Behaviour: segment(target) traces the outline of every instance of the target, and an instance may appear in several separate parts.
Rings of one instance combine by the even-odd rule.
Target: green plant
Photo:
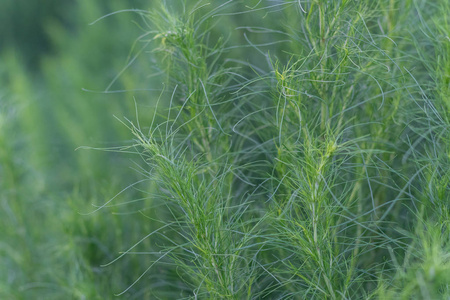
[[[252,7],[207,4],[200,1],[192,8],[183,1],[178,11],[169,5],[143,16],[151,21],[151,42],[156,43],[154,52],[167,76],[167,85],[172,88],[166,120],[159,125],[153,124],[148,135],[131,123],[130,128],[138,137],[138,144],[145,149],[142,153],[151,157],[151,168],[169,196],[170,210],[178,225],[177,233],[188,231],[187,242],[175,245],[196,245],[204,270],[184,260],[186,255],[196,251],[171,252],[172,260],[186,273],[194,272],[192,295],[215,298],[244,297],[233,293],[235,281],[225,284],[224,276],[216,269],[215,285],[209,284],[216,254],[230,258],[227,249],[236,249],[238,255],[254,262],[253,268],[241,272],[253,275],[238,283],[250,282],[248,298],[259,296],[332,299],[371,297],[373,291],[389,290],[382,278],[394,276],[396,259],[407,257],[414,239],[403,235],[404,230],[414,225],[407,217],[418,214],[417,204],[422,186],[420,179],[425,167],[421,166],[419,156],[427,157],[426,147],[416,149],[409,139],[423,138],[427,125],[421,121],[429,111],[417,108],[416,94],[431,81],[420,72],[434,72],[415,50],[419,43],[416,32],[411,32],[411,38],[400,40],[399,36],[406,32],[421,3],[410,1],[390,1],[370,2],[338,1],[281,2],[263,8],[261,1]],[[286,39],[261,46],[244,35],[255,56],[260,54],[263,64],[225,58],[234,47],[228,47],[211,35],[215,18],[251,14],[257,14],[264,10],[265,17],[285,20],[280,24],[269,24],[272,28],[257,26],[240,26],[256,40],[263,40],[262,34],[278,34]],[[236,227],[223,227],[223,220],[233,215],[232,205],[248,207],[236,219]],[[197,233],[206,231],[209,224],[209,233],[220,231],[222,244],[211,250],[212,238]],[[221,271],[235,273],[231,261],[221,261]],[[235,231],[240,231],[245,242],[233,238]],[[209,216],[218,223],[205,223],[205,216]],[[399,19],[393,13],[398,10],[403,10]],[[212,198],[216,200],[214,209],[209,204]],[[417,158],[410,162],[405,159],[411,155]],[[175,198],[178,209],[171,208]],[[410,122],[414,114],[419,122]]]
[[[64,26],[48,26],[53,49],[64,49],[41,60],[40,78],[36,81],[13,59],[8,59],[8,71],[1,73],[8,85],[0,111],[0,151],[1,201],[6,210],[0,214],[5,233],[0,246],[3,264],[15,277],[0,271],[0,295],[11,298],[42,297],[107,298],[114,293],[119,297],[137,299],[439,299],[449,297],[448,225],[449,221],[450,147],[449,120],[450,5],[444,1],[406,0],[359,1],[350,0],[262,1],[166,1],[151,3],[149,9],[126,9],[125,4],[107,4],[111,13],[102,16],[105,8],[89,1],[76,1],[77,15],[94,25],[90,31],[67,31]],[[108,152],[71,151],[87,141],[89,132],[93,148]],[[70,86],[85,87],[84,93],[68,93]],[[9,245],[19,245],[23,250],[17,256]],[[125,26],[131,19],[138,20],[132,30]],[[130,157],[134,170],[124,170]],[[39,174],[45,179],[37,182],[30,174]],[[54,185],[62,190],[48,195]],[[32,212],[42,221],[37,227]],[[13,135],[22,137],[9,143]]]

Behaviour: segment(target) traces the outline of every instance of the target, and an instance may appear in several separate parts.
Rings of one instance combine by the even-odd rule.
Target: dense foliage
[[[450,3],[446,1],[404,0],[359,1],[348,0],[262,1],[157,1],[136,7],[137,2],[98,5],[86,0],[74,1],[73,21],[53,22],[46,28],[52,51],[38,57],[38,71],[31,73],[13,51],[3,51],[0,115],[0,223],[3,233],[0,242],[0,298],[15,299],[44,298],[104,299],[116,296],[133,299],[446,299],[450,297],[449,225],[450,175]]]

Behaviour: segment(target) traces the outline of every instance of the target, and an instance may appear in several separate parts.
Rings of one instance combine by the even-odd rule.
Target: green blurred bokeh
[[[152,110],[152,105],[158,94],[149,91],[152,80],[142,75],[140,69],[149,68],[150,62],[145,61],[133,64],[131,72],[124,71],[119,78],[115,79],[136,51],[131,50],[133,43],[144,31],[134,22],[140,18],[133,11],[115,14],[90,26],[91,22],[107,14],[126,9],[148,9],[149,1],[100,1],[80,0],[74,1],[48,0],[44,1],[7,0],[0,2],[0,206],[0,299],[104,299],[127,287],[134,277],[120,271],[125,265],[116,264],[113,268],[100,268],[101,264],[109,262],[126,245],[130,245],[150,229],[120,215],[112,215],[111,211],[89,215],[82,215],[95,209],[91,203],[101,204],[138,179],[139,174],[129,168],[131,156],[109,152],[76,149],[81,146],[104,148],[123,145],[130,137],[129,130],[113,117],[133,117],[136,103],[141,106],[140,111]],[[140,266],[129,261],[126,266],[139,272]],[[141,92],[112,92],[135,89],[145,90]],[[102,92],[113,82],[108,93]]]

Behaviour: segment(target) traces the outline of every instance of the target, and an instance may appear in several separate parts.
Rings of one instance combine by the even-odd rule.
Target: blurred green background
[[[106,268],[99,267],[114,258],[127,245],[132,245],[150,230],[139,217],[132,218],[122,214],[114,214],[113,208],[86,215],[95,209],[92,204],[101,205],[125,187],[139,179],[139,173],[129,167],[136,156],[111,152],[75,149],[81,146],[104,148],[123,145],[131,136],[128,129],[113,117],[134,117],[135,102],[139,107],[144,122],[146,109],[151,110],[158,93],[148,90],[158,84],[152,77],[142,74],[152,68],[152,62],[140,57],[127,71],[120,73],[136,52],[132,47],[133,43],[144,31],[135,21],[140,19],[136,13],[126,12],[115,14],[92,25],[88,25],[104,15],[126,9],[149,9],[150,2],[133,0],[122,1],[58,0],[32,1],[3,0],[0,4],[0,242],[0,299],[107,299],[129,286],[140,272],[141,266],[132,259]],[[133,197],[137,192],[130,189],[122,195]],[[142,299],[146,292],[141,285],[142,292],[133,294]],[[132,268],[134,272],[123,272],[124,268]],[[102,92],[112,83],[108,93]]]

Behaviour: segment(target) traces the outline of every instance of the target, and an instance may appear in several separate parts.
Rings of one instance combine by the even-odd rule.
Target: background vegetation
[[[450,165],[450,5],[447,1],[401,0],[363,1],[342,0],[260,1],[42,1],[38,4],[7,0],[0,3],[0,35],[3,41],[0,50],[0,299],[180,299],[450,299],[449,213]]]

